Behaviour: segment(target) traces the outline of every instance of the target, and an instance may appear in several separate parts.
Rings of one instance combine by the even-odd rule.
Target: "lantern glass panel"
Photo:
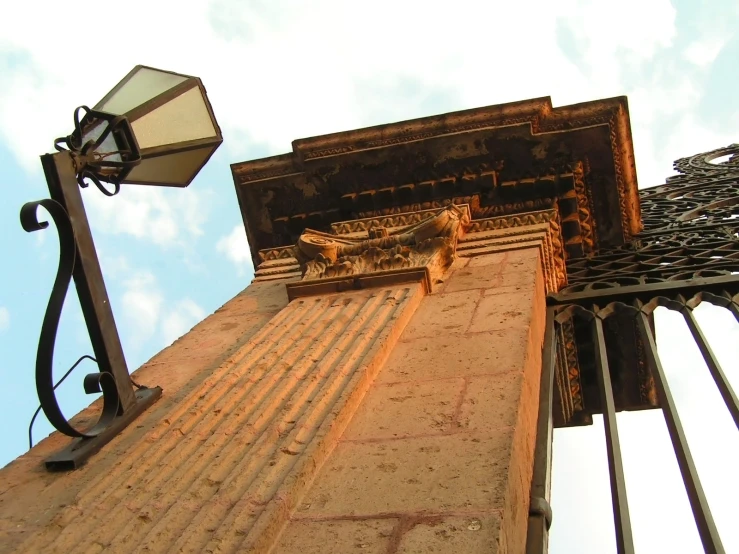
[[[138,67],[130,77],[97,105],[94,109],[117,115],[124,114],[188,79],[188,77],[145,67]]]
[[[213,137],[217,134],[200,88],[196,86],[131,122],[133,132],[141,149],[151,148],[193,140]]]
[[[209,146],[207,147],[143,159],[139,165],[135,166],[125,180],[125,183],[160,184],[172,186],[187,186],[197,173],[217,146]]]

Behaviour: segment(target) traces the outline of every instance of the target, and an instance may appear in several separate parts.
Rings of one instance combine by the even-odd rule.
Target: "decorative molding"
[[[437,215],[443,206],[440,206],[435,208],[380,216],[339,222],[331,224],[331,231],[337,235],[344,235],[356,233],[366,233],[375,228],[383,228],[392,229],[400,227],[409,227],[431,218]],[[468,205],[464,204],[455,204],[457,208],[464,212],[467,219],[471,219],[470,209]]]
[[[491,205],[482,207],[474,211],[474,216],[481,219],[530,211],[538,211],[553,207],[555,203],[555,198],[548,197],[522,201]]]
[[[259,250],[259,257],[262,262],[275,260],[295,258],[295,245],[291,245],[283,247]]]
[[[628,115],[624,118],[623,107],[613,113],[608,122],[616,185],[618,192],[619,211],[621,218],[624,242],[630,241],[634,234],[641,230],[641,214],[636,183],[637,179],[633,151],[632,139]]]
[[[288,299],[291,301],[295,299],[309,296],[324,295],[371,288],[399,286],[405,284],[420,283],[425,294],[432,291],[431,273],[427,267],[411,267],[395,270],[380,271],[347,277],[337,277],[314,280],[297,280],[286,284]]]
[[[551,208],[555,205],[556,199],[551,197],[534,199],[516,202],[511,202],[482,206],[479,193],[468,196],[454,197],[443,199],[393,206],[377,210],[357,211],[359,218],[372,219],[395,215],[424,211],[437,210],[452,205],[460,206],[465,205],[469,206],[471,219],[481,219],[531,211],[538,211]]]
[[[557,339],[558,353],[558,361],[557,370],[559,373],[558,380],[560,384],[561,402],[565,426],[577,412],[581,412],[584,407],[579,361],[574,326],[572,320],[568,320],[560,325]]]
[[[384,125],[293,141],[293,153],[301,160],[311,160],[353,152],[421,141],[440,136],[489,129],[529,124],[533,134],[552,132],[607,124],[614,128],[619,140],[619,119],[628,118],[628,110],[625,97],[606,99],[553,108],[550,96],[411,120],[396,124]]]
[[[459,255],[463,257],[470,257],[495,251],[509,250],[528,246],[537,241],[542,250],[542,263],[547,293],[558,291],[567,284],[567,275],[565,261],[565,250],[557,209],[548,210],[472,221],[458,247]]]
[[[588,255],[594,252],[597,244],[595,223],[592,216],[592,193],[586,185],[584,180],[585,174],[584,165],[581,161],[573,164],[572,171],[574,184],[574,188],[577,201],[577,212],[580,229],[579,237],[583,246],[584,254]]]
[[[551,222],[557,220],[557,215],[555,210],[544,210],[514,215],[476,220],[471,221],[466,233],[472,233],[512,228]]]
[[[476,217],[476,211],[479,207],[480,203],[479,195],[472,195],[463,197],[454,197],[450,198],[405,204],[374,210],[358,211],[357,214],[360,218],[367,219],[372,219],[396,215],[427,211],[436,211],[452,205],[459,206],[468,206],[470,213],[470,217]]]

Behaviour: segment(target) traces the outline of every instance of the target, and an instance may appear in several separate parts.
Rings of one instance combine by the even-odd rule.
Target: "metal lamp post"
[[[20,214],[21,224],[28,233],[44,229],[49,224],[38,220],[37,207],[44,206],[59,230],[60,260],[56,278],[44,318],[38,346],[35,373],[37,391],[44,414],[58,431],[75,438],[70,445],[46,460],[46,468],[53,470],[74,469],[109,441],[162,395],[161,387],[133,389],[108,297],[79,188],[91,182],[109,197],[118,194],[121,183],[187,187],[222,142],[222,136],[200,79],[138,65],[92,109],[82,106],[75,111],[75,130],[70,136],[55,140],[56,154],[44,154],[41,158],[51,198],[24,204]],[[103,408],[98,422],[84,430],[77,429],[64,416],[55,397],[52,368],[55,340],[64,300],[73,277],[99,370],[83,378],[86,393],[103,393]],[[103,182],[112,184],[112,189],[105,188]]]

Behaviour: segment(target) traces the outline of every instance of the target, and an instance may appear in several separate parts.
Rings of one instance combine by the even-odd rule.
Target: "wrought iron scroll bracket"
[[[89,429],[79,430],[70,423],[63,414],[56,399],[53,378],[53,359],[57,332],[66,295],[73,276],[76,254],[76,248],[73,229],[67,213],[59,203],[51,199],[45,199],[24,204],[20,213],[20,219],[23,229],[29,233],[48,228],[48,222],[39,222],[37,215],[37,207],[43,207],[48,211],[57,228],[59,240],[59,263],[56,277],[43,321],[37,351],[35,377],[37,392],[43,412],[54,427],[61,432],[71,437],[91,438],[96,436],[109,425],[122,409],[115,380],[111,373],[105,372],[91,373],[84,377],[84,389],[87,394],[103,393],[103,407],[99,420]]]
[[[74,172],[72,158],[69,151],[42,157],[52,198],[26,203],[20,210],[20,224],[29,233],[49,228],[48,221],[39,221],[38,208],[43,207],[49,214],[57,229],[59,241],[59,263],[55,280],[43,320],[37,351],[35,373],[36,386],[41,408],[51,424],[60,432],[75,439],[67,447],[46,459],[45,464],[48,470],[68,470],[77,468],[133,421],[140,414],[161,396],[162,389],[158,387],[144,388],[134,391],[125,363],[101,275]],[[53,366],[55,346],[62,309],[73,277],[100,371],[85,376],[83,382],[84,391],[89,394],[102,393],[102,407],[100,415],[95,423],[83,429],[66,419],[57,401],[53,379]]]

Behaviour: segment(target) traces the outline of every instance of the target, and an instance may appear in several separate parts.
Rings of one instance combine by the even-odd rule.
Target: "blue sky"
[[[678,157],[739,142],[739,72],[739,4],[732,0],[710,1],[625,0],[615,5],[592,1],[531,2],[459,1],[452,3],[377,1],[372,3],[220,0],[187,3],[131,0],[122,11],[119,2],[78,2],[72,11],[64,3],[47,1],[15,3],[0,21],[0,227],[0,377],[1,465],[27,449],[27,424],[37,404],[32,376],[38,333],[57,265],[56,231],[25,234],[17,219],[21,204],[48,196],[37,156],[52,149],[53,139],[72,131],[72,113],[77,104],[93,104],[137,63],[202,77],[226,141],[192,185],[186,190],[127,187],[113,199],[88,189],[83,193],[129,368],[133,370],[249,284],[252,270],[228,164],[289,151],[292,139],[381,123],[546,95],[558,105],[628,94],[640,186],[658,185],[671,171],[671,162]],[[605,477],[603,449],[595,427],[557,438],[559,467],[573,468],[555,481],[555,515],[579,507],[565,487]],[[74,291],[65,305],[57,347],[56,366],[60,374],[90,348]],[[596,540],[599,552],[608,552],[610,521],[594,508],[589,514],[600,521],[573,543],[563,522],[553,536],[553,552],[592,552]],[[58,390],[62,408],[71,416],[90,401],[81,392],[82,367]],[[645,437],[652,414],[631,425],[629,416],[620,418],[639,452],[656,442]],[[131,43],[121,48],[84,21],[113,21],[107,29]],[[739,339],[735,322],[719,325],[708,316],[719,337]],[[706,415],[696,419],[694,435],[710,449],[720,442],[700,431]],[[36,441],[51,431],[46,421],[35,426]],[[723,492],[727,498],[739,493],[738,484],[727,481]],[[658,464],[640,473],[669,475]],[[723,354],[729,362],[737,360],[737,346]],[[680,342],[670,330],[667,351]],[[677,534],[678,547],[696,538]],[[653,535],[645,530],[639,536],[645,546]],[[651,514],[667,525],[678,520]],[[691,380],[681,390],[698,390]],[[653,510],[664,510],[664,497]],[[726,430],[737,443],[736,429]]]

